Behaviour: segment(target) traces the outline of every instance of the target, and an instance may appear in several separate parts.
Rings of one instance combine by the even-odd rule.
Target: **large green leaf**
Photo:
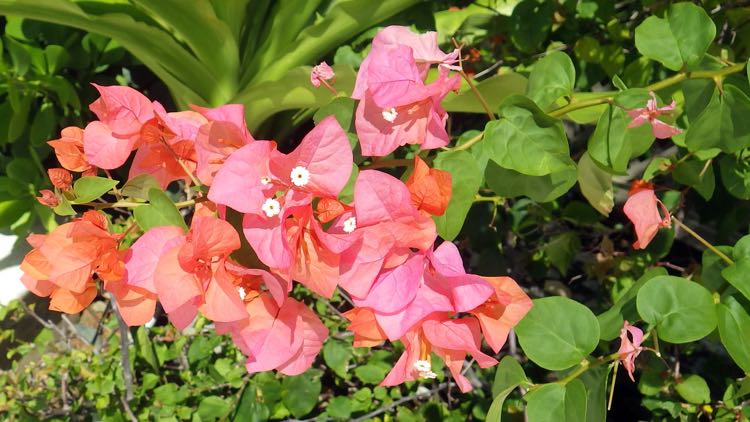
[[[724,155],[720,158],[719,165],[720,173],[723,184],[729,193],[738,198],[746,200],[750,199],[750,161],[733,155]]]
[[[588,153],[584,153],[579,160],[577,168],[578,169],[577,178],[582,193],[595,210],[607,217],[614,207],[614,194],[612,182],[612,175],[605,171],[595,164]]]
[[[557,172],[543,176],[530,176],[511,170],[503,168],[492,161],[488,161],[485,173],[485,178],[489,187],[499,196],[509,198],[526,196],[538,202],[549,202],[563,195],[575,184],[577,173],[575,164]]]
[[[92,176],[84,176],[75,181],[73,185],[73,190],[76,195],[76,200],[72,203],[83,203],[92,201],[100,197],[109,191],[117,185],[118,181],[107,178]]]
[[[564,297],[549,297],[534,300],[534,307],[516,327],[519,341],[524,351],[529,358],[538,365],[548,370],[560,370],[569,368],[585,359],[596,347],[599,341],[599,325],[597,319],[589,308],[571,299]]]
[[[439,235],[446,240],[452,240],[459,234],[467,214],[473,203],[476,194],[481,185],[483,176],[475,158],[468,151],[453,151],[439,154],[435,160],[434,167],[451,173],[452,179],[452,195],[448,207],[443,215],[434,217]]]
[[[501,422],[503,404],[508,395],[516,388],[523,383],[529,383],[523,369],[513,356],[506,355],[497,366],[494,381],[492,387],[493,400],[487,414],[486,421]]]
[[[734,298],[730,296],[724,299],[722,304],[717,305],[718,321],[718,327],[721,340],[722,343],[731,357],[744,372],[750,373],[750,316],[745,308]]]
[[[500,120],[491,121],[486,125],[484,139],[485,147],[491,159],[505,169],[513,170],[531,176],[543,176],[567,169],[574,165],[570,157],[568,142],[562,124],[559,120],[550,117],[539,109],[530,99],[522,96],[513,96],[506,99],[500,111],[501,116]]]
[[[642,55],[659,62],[671,70],[678,71],[684,66],[691,67],[699,63],[716,35],[716,27],[711,19],[702,7],[686,2],[671,5],[663,19],[652,15],[645,20],[635,29],[635,46]]]
[[[545,384],[538,388],[528,393],[525,397],[528,403],[527,410],[529,421],[536,422],[579,422],[587,420],[586,414],[587,408],[587,395],[585,387],[581,380],[576,379],[566,385],[555,383]]]
[[[569,56],[562,52],[552,52],[537,62],[534,66],[529,78],[527,89],[527,96],[531,99],[543,109],[546,110],[560,97],[568,96],[572,93],[575,83],[575,69]]]
[[[688,129],[685,140],[688,149],[694,152],[718,148],[725,152],[733,153],[750,146],[750,119],[746,119],[750,112],[750,98],[737,87],[728,84],[724,86],[723,96],[719,90],[715,90],[711,100]]]
[[[605,112],[601,114],[594,132],[588,142],[588,153],[592,160],[615,173],[624,174],[631,159],[646,152],[654,141],[650,126],[646,124],[635,128],[628,128],[631,119],[621,107],[609,106]]]
[[[148,194],[149,200],[149,204],[136,207],[133,212],[136,221],[142,230],[146,231],[154,227],[165,226],[177,226],[187,230],[187,227],[182,216],[170,198],[160,189],[156,188],[151,188]]]
[[[282,399],[284,404],[294,417],[299,418],[309,413],[317,404],[321,389],[321,383],[319,377],[313,375],[313,371],[309,371],[300,375],[284,377],[282,381],[283,388],[282,393]]]
[[[659,338],[672,343],[685,343],[698,340],[708,335],[716,328],[717,318],[713,298],[710,292],[697,283],[682,278],[671,276],[661,276],[650,279],[639,291],[636,300],[638,312],[643,319],[657,329]]]

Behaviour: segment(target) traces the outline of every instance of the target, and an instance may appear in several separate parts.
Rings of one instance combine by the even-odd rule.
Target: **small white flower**
[[[421,373],[431,371],[431,364],[429,361],[425,360],[417,360],[413,365],[416,370]]]
[[[296,166],[298,167],[293,168],[290,175],[292,182],[295,186],[301,187],[307,185],[310,179],[310,173],[305,167],[301,166]]]
[[[356,219],[355,217],[351,217],[346,220],[345,220],[343,224],[343,228],[344,232],[349,233],[351,233],[357,228],[356,223]]]
[[[433,379],[437,378],[437,374],[435,372],[429,371],[419,372],[420,377],[426,379]]]
[[[261,184],[265,185],[269,185],[271,182],[271,178],[268,176],[262,176],[260,180]]]
[[[388,109],[384,109],[382,112],[382,117],[387,121],[391,123],[393,123],[397,117],[399,115],[398,114],[395,108],[392,107]]]
[[[266,215],[268,217],[274,217],[280,213],[280,204],[275,198],[269,198],[265,200],[262,206],[262,210]]]
[[[237,289],[240,296],[242,300],[244,300],[246,296],[246,292],[244,288],[242,287],[240,287]]]

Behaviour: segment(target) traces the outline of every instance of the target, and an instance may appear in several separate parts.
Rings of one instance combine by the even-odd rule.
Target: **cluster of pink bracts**
[[[51,297],[50,309],[77,314],[97,297],[97,282],[115,298],[120,313],[129,325],[141,325],[152,319],[157,299],[177,328],[186,328],[199,313],[213,322],[218,333],[229,333],[246,356],[248,372],[275,370],[293,376],[310,368],[329,332],[307,305],[288,296],[294,280],[327,299],[340,287],[355,305],[347,314],[356,347],[371,347],[387,341],[402,341],[406,350],[382,384],[396,385],[409,380],[435,377],[430,361],[431,352],[441,356],[463,392],[472,388],[460,371],[468,353],[484,368],[498,362],[480,350],[482,338],[498,354],[510,331],[531,308],[531,301],[519,286],[509,277],[486,278],[465,273],[459,250],[449,241],[434,247],[438,235],[431,215],[442,215],[450,198],[451,174],[430,168],[417,157],[411,177],[406,183],[377,169],[361,171],[355,181],[353,203],[341,203],[337,198],[352,174],[353,158],[347,135],[332,116],[323,120],[288,155],[278,151],[274,141],[255,140],[247,130],[241,104],[210,109],[194,106],[192,111],[170,112],[129,87],[96,87],[102,96],[89,107],[99,119],[82,128],[67,127],[59,140],[50,141],[63,168],[49,171],[57,191],[43,191],[39,201],[54,207],[61,192],[71,189],[72,178],[68,170],[88,175],[122,166],[135,150],[129,178],[148,173],[164,187],[177,179],[210,187],[207,196],[197,203],[189,231],[172,225],[149,229],[129,249],[121,249],[122,235],[110,233],[105,215],[93,210],[45,235],[29,236],[33,248],[22,264],[24,284],[37,295]],[[360,100],[356,113],[356,127],[363,155],[383,156],[406,144],[420,144],[424,150],[448,144],[442,98],[460,84],[457,75],[449,76],[459,52],[445,53],[438,49],[436,33],[417,35],[402,27],[388,27],[379,33],[359,72],[353,97]],[[246,268],[231,258],[241,249],[241,235],[246,238],[264,268]],[[314,83],[334,77],[328,66],[317,66],[311,77]],[[230,209],[243,215],[241,234],[225,219]],[[431,64],[438,67],[438,78],[428,85],[424,82]]]

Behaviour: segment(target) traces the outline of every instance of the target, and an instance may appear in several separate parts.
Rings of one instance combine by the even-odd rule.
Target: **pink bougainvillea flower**
[[[449,138],[446,130],[447,114],[440,104],[443,99],[450,91],[458,89],[460,80],[457,76],[447,78],[447,71],[440,69],[438,79],[426,87],[419,78],[401,89],[401,95],[383,98],[383,104],[393,104],[382,106],[376,103],[368,90],[360,101],[355,114],[355,124],[363,155],[372,156],[386,156],[399,147],[408,144],[420,144],[422,149],[432,149],[442,147],[448,144]]]
[[[156,117],[143,125],[140,135],[143,142],[136,153],[129,172],[130,179],[143,174],[149,174],[157,180],[162,188],[166,188],[169,183],[175,180],[184,180],[189,184],[191,179],[185,168],[191,172],[195,171],[196,163],[195,141],[200,127],[207,123],[207,119],[197,112],[189,111],[167,113],[159,102],[154,102],[153,106]]]
[[[140,139],[140,132],[143,125],[154,117],[154,111],[152,103],[141,93],[129,87],[123,86],[101,86],[94,84],[101,97],[90,105],[90,109],[96,114],[99,119],[88,124],[84,130],[83,147],[87,161],[91,164],[104,169],[114,169],[124,164],[133,149],[137,147]]]
[[[321,81],[327,81],[333,79],[335,76],[333,69],[324,61],[319,64],[313,67],[310,76],[310,80],[313,86],[317,88],[321,86]]]
[[[337,231],[348,234],[353,238],[351,246],[342,251],[341,257],[339,285],[357,299],[363,299],[367,296],[374,281],[382,272],[396,267],[406,261],[413,248],[419,251],[425,251],[431,247],[436,237],[436,229],[432,219],[415,208],[411,201],[411,195],[404,183],[392,176],[376,170],[365,170],[360,173],[356,181],[354,191],[354,211],[342,214],[329,232]]]
[[[671,226],[671,216],[668,209],[656,196],[652,186],[648,183],[640,181],[635,181],[630,191],[629,196],[623,207],[624,212],[630,221],[634,224],[637,240],[632,246],[636,249],[642,249],[646,248],[656,235],[660,228]],[[664,216],[660,215],[660,207]]]
[[[287,155],[275,150],[275,143],[266,141],[255,141],[239,149],[229,157],[216,175],[208,195],[210,200],[220,205],[225,205],[245,214],[243,225],[245,236],[262,261],[273,269],[288,269],[293,265],[295,256],[287,234],[289,224],[285,221],[296,211],[306,213],[302,208],[309,208],[313,198],[335,198],[349,180],[352,164],[352,153],[346,135],[334,117],[328,117],[320,122],[302,141],[296,149]],[[307,216],[297,216],[306,222],[301,226],[307,226]]]
[[[274,370],[286,375],[297,375],[309,369],[328,335],[328,330],[311,310],[301,302],[288,298],[280,306],[268,293],[256,293],[246,296],[246,313],[248,317],[241,321],[231,324],[217,324],[217,332],[230,332],[235,343],[247,356],[246,368],[249,373]]]
[[[376,321],[374,313],[369,309],[356,307],[343,314],[350,322],[346,329],[354,333],[353,347],[374,347],[383,343],[387,337]]]
[[[634,128],[649,122],[651,126],[654,137],[660,139],[665,139],[676,135],[682,133],[681,129],[670,125],[658,119],[660,115],[667,114],[675,109],[676,103],[674,99],[670,105],[662,107],[658,107],[655,92],[650,92],[651,99],[648,100],[646,107],[626,111],[633,119],[627,128]]]
[[[458,59],[459,51],[455,50],[450,53],[445,53],[438,48],[438,35],[435,31],[422,34],[416,34],[407,27],[401,26],[389,26],[380,31],[373,40],[373,51],[389,47],[402,46],[411,49],[411,56],[422,80],[426,78],[431,65],[436,64],[449,69],[459,69],[454,65]],[[376,60],[377,56],[370,54],[361,64],[352,97],[356,99],[362,99],[369,85],[369,67],[381,64]]]
[[[531,300],[511,277],[482,277],[493,286],[495,293],[486,302],[470,312],[479,320],[485,340],[495,353],[499,353],[505,342],[511,329],[517,325],[534,305]]]
[[[481,277],[465,273],[460,253],[452,242],[445,242],[436,249],[427,253],[425,259],[421,259],[421,255],[414,255],[403,264],[390,271],[383,272],[373,286],[366,298],[360,301],[354,299],[357,306],[365,306],[372,309],[379,325],[390,340],[395,340],[403,336],[405,332],[433,313],[440,312],[445,314],[452,313],[469,312],[486,302],[493,295],[494,290],[490,283]]]
[[[70,171],[81,172],[90,172],[95,170],[89,163],[83,151],[83,142],[84,130],[77,127],[71,126],[63,129],[61,133],[61,138],[47,142],[54,150],[57,158],[62,167]]]
[[[47,170],[47,174],[53,186],[63,191],[69,191],[72,187],[73,177],[71,173],[67,170],[63,168],[52,168]]]
[[[51,208],[57,207],[60,203],[60,199],[53,191],[46,189],[38,191],[41,195],[40,197],[36,197],[37,201],[41,204],[47,206]]]
[[[498,361],[480,351],[481,341],[480,326],[476,319],[469,317],[450,319],[446,317],[433,317],[426,320],[417,328],[405,334],[401,340],[405,347],[404,352],[385,379],[381,382],[381,386],[395,386],[407,381],[412,381],[422,378],[430,379],[437,376],[432,370],[430,357],[432,352],[442,358],[462,392],[469,392],[472,388],[471,383],[461,372],[466,355],[470,354],[483,369],[496,365]]]
[[[231,104],[212,109],[195,106],[191,106],[197,111],[207,118],[209,122],[201,127],[196,138],[195,147],[197,159],[197,176],[204,185],[211,185],[215,174],[220,169],[224,162],[233,152],[254,140],[246,128],[244,106],[240,104]]]
[[[641,345],[644,335],[642,330],[629,324],[626,320],[620,333],[620,346],[618,350],[619,358],[628,373],[630,379],[634,382],[633,374],[635,367],[635,360],[643,349]]]
[[[158,247],[163,243],[162,252],[153,274],[153,283],[159,299],[173,324],[181,330],[192,322],[198,311],[213,321],[228,322],[244,319],[246,315],[239,293],[234,285],[234,276],[225,268],[229,254],[240,248],[240,239],[235,229],[226,221],[211,217],[199,217],[194,219],[187,235],[169,239],[170,235],[175,233],[159,233],[150,242],[144,243],[143,247]],[[148,262],[136,267],[145,272],[146,279],[152,263]],[[141,276],[137,273],[130,276],[130,283],[140,280]],[[141,285],[148,284],[148,280],[140,281]]]
[[[423,210],[432,215],[439,216],[443,215],[450,201],[452,192],[452,177],[450,172],[442,170],[431,168],[419,157],[415,155],[414,167],[410,178],[405,182],[411,194],[411,198],[412,202],[418,209]]]

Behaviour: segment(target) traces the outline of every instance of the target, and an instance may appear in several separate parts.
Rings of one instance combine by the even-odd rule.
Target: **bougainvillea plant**
[[[51,143],[61,167],[48,170],[53,189],[40,192],[39,202],[72,219],[44,235],[29,236],[32,250],[23,261],[24,284],[37,295],[50,298],[50,309],[77,314],[101,295],[111,295],[121,321],[131,326],[149,324],[159,306],[180,331],[205,318],[217,334],[228,334],[244,356],[247,373],[273,371],[292,377],[309,370],[332,333],[299,293],[299,286],[325,301],[339,295],[349,304],[344,314],[354,347],[373,348],[390,342],[401,354],[380,382],[381,387],[433,380],[445,366],[453,384],[465,394],[475,387],[466,372],[498,365],[487,420],[500,420],[507,397],[520,390],[529,421],[605,421],[620,364],[634,382],[644,361],[670,366],[662,357],[663,348],[702,340],[720,342],[740,369],[750,373],[749,315],[743,302],[750,298],[750,237],[741,238],[733,247],[716,247],[683,223],[679,205],[690,188],[710,199],[715,187],[713,168],[717,165],[729,194],[748,200],[747,152],[750,148],[746,65],[710,53],[717,29],[705,10],[688,2],[670,5],[664,17],[650,16],[635,28],[635,47],[641,56],[664,67],[661,81],[631,88],[616,74],[611,77],[615,92],[573,93],[577,72],[568,54],[551,50],[532,66],[523,94],[487,97],[466,71],[461,44],[441,51],[437,32],[418,34],[403,26],[390,26],[378,31],[350,89],[340,91],[334,69],[324,62],[311,69],[309,84],[353,105],[348,116],[332,112],[316,114],[314,127],[289,149],[249,133],[242,104],[171,112],[128,86],[95,86],[101,97],[89,106],[98,119],[83,128],[68,127]],[[674,144],[676,153],[655,159],[638,171],[621,210],[632,224],[632,247],[646,263],[655,264],[653,245],[671,243],[676,228],[706,247],[700,284],[684,271],[677,277],[658,264],[614,296],[610,307],[599,314],[563,294],[533,300],[511,277],[467,274],[459,246],[453,243],[473,202],[488,202],[497,209],[508,198],[526,196],[542,204],[561,197],[577,183],[592,209],[606,216],[615,208],[613,176],[627,174],[630,160],[648,152],[656,140]],[[743,406],[730,394],[716,407],[698,375],[685,376],[672,370],[673,384],[661,383],[655,392],[674,390],[685,402],[650,404],[676,417],[685,409],[710,418],[719,407],[725,417],[743,421]],[[446,103],[471,96],[488,118],[484,131],[453,138]],[[527,359],[555,375],[531,381],[513,354],[497,359],[509,337],[515,345],[515,336]],[[584,153],[572,155],[562,120],[595,125]],[[657,194],[669,177],[686,188],[675,196]],[[129,165],[127,181],[113,180],[111,173]],[[552,262],[564,274],[567,263]]]

